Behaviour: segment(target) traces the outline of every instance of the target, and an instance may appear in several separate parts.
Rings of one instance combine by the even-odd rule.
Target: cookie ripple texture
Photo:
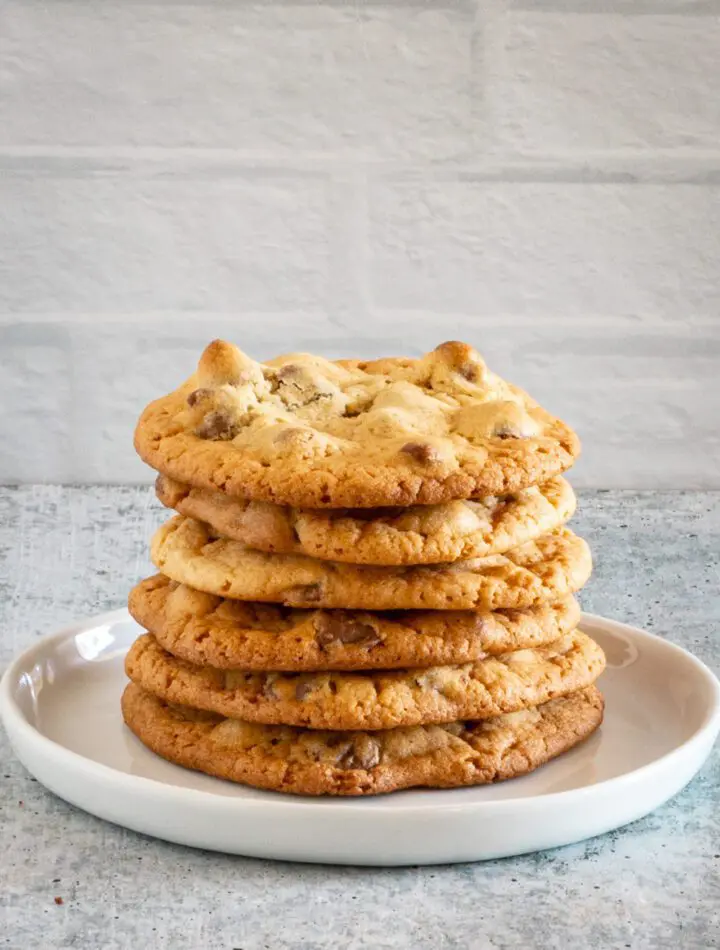
[[[443,504],[396,509],[298,509],[234,498],[220,491],[191,487],[159,474],[155,492],[162,503],[180,513],[208,523],[217,534],[269,553],[301,554],[325,560],[373,565],[404,565],[438,563],[499,554],[535,539],[563,525],[575,512],[576,500],[570,484],[559,476],[509,496],[447,502]]]
[[[569,468],[579,453],[579,439],[567,425],[547,413],[525,393],[489,371],[478,353],[466,343],[448,342],[419,359],[387,359],[372,361],[331,361],[306,354],[289,354],[260,365],[229,343],[216,340],[203,351],[196,373],[174,392],[148,405],[135,428],[135,447],[142,458],[156,470],[193,487],[221,490],[229,495],[296,507],[368,507],[428,504],[513,492],[541,483]]]
[[[230,600],[194,590],[158,574],[139,583],[130,593],[129,610],[140,625],[152,633],[164,649],[194,665],[253,671],[296,671],[390,669],[464,663],[515,650],[544,646],[568,634],[580,621],[580,608],[574,597],[523,611],[403,611],[380,613],[359,611],[286,608],[278,605]]]
[[[314,731],[285,726],[258,725],[168,704],[131,683],[121,698],[125,723],[148,748],[171,762],[215,776],[259,788],[297,794],[357,796],[379,794],[412,787],[447,788],[488,784],[525,774],[583,741],[599,727],[603,714],[603,699],[595,686],[537,707],[474,723],[458,722],[452,724],[398,728],[377,733],[349,733]]]
[[[217,537],[206,524],[178,515],[158,529],[151,543],[151,558],[159,570],[168,577],[201,591],[240,600],[278,602],[290,606],[375,610],[418,609],[458,610],[524,608],[555,601],[581,588],[590,575],[592,565],[588,545],[565,527],[504,554],[441,565],[400,567],[378,567],[328,562],[297,555],[273,555],[251,549],[239,542]]]
[[[193,666],[165,651],[150,634],[138,638],[126,658],[126,673],[133,682],[163,700],[241,720],[335,730],[381,730],[397,727],[489,718],[541,704],[591,685],[604,669],[605,657],[599,646],[582,632],[576,631],[546,647],[512,652],[469,664],[392,672],[358,673],[329,672],[301,674],[240,672]]]

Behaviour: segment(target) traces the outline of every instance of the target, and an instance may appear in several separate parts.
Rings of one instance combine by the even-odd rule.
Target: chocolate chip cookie
[[[536,705],[591,685],[604,670],[605,658],[598,644],[578,630],[545,647],[516,651],[466,664],[384,672],[262,673],[194,666],[164,650],[150,633],[139,637],[127,655],[125,669],[130,680],[163,700],[249,721],[337,730],[377,730],[405,726],[488,718]]]
[[[259,364],[228,342],[216,340],[202,354],[196,373],[176,391],[148,405],[135,428],[135,449],[155,469],[193,487],[222,491],[229,495],[295,507],[370,507],[427,504],[515,492],[543,482],[569,468],[579,453],[579,442],[572,429],[540,408],[528,395],[489,371],[479,354],[466,343],[446,342],[420,359],[387,359],[372,361],[331,361],[307,354],[292,354]]]
[[[168,704],[131,683],[122,697],[122,709],[125,722],[145,746],[171,762],[238,783],[281,792],[310,795],[373,795],[417,786],[443,788],[479,785],[506,780],[529,772],[588,738],[601,725],[604,700],[595,686],[536,707],[482,721],[399,728],[376,733],[321,732],[293,727],[259,725]]]
[[[241,600],[277,602],[292,606],[376,610],[421,609],[457,610],[523,608],[556,601],[581,588],[591,573],[591,559],[588,545],[565,527],[502,555],[460,561],[445,565],[398,567],[378,567],[323,561],[299,555],[273,555],[251,549],[240,542],[218,537],[206,524],[178,515],[157,530],[151,544],[151,558],[160,571],[171,578],[202,591]]]
[[[436,505],[386,509],[298,509],[232,497],[223,492],[185,485],[161,474],[156,480],[156,493],[161,502],[183,514],[208,523],[217,534],[269,553],[302,554],[319,559],[360,564],[385,565],[405,565],[439,563],[503,553],[562,526],[574,513],[576,500],[570,484],[559,476],[544,483],[506,496],[448,502]]]
[[[378,613],[359,611],[286,608],[278,605],[225,599],[189,588],[158,574],[139,583],[130,593],[128,609],[141,626],[150,631],[165,649],[192,664],[252,671],[295,671],[389,669],[457,664],[482,659],[486,656],[545,645],[568,634],[580,622],[580,607],[573,597],[522,611],[401,611]]]

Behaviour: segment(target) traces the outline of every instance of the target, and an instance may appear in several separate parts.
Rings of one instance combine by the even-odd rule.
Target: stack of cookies
[[[141,582],[130,594],[130,611],[145,630],[127,656],[128,686],[122,700],[125,722],[147,747],[175,763],[248,785],[301,794],[362,795],[418,786],[447,788],[495,782],[528,772],[587,738],[602,721],[603,700],[594,683],[605,665],[602,650],[577,627],[581,613],[573,595],[589,578],[592,562],[587,544],[564,526],[576,507],[573,491],[561,475],[580,452],[576,435],[522,392],[489,371],[473,347],[445,342],[423,358],[333,362],[306,354],[286,355],[260,365],[229,343],[214,341],[203,352],[197,371],[180,389],[146,407],[134,440],[140,456],[160,473],[155,486],[161,502],[176,512],[152,540],[152,558],[160,573]]]

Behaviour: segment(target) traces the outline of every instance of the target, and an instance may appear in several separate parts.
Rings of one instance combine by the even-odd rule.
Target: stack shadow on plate
[[[139,583],[130,594],[130,611],[145,630],[126,657],[129,684],[122,699],[125,722],[145,745],[171,762],[248,785],[299,794],[364,795],[417,786],[445,788],[484,784],[524,774],[586,739],[602,722],[603,700],[594,684],[606,662],[600,647],[577,627],[581,613],[573,595],[587,581],[592,567],[588,546],[565,526],[576,505],[571,487],[561,476],[580,452],[576,435],[521,391],[490,372],[472,347],[452,341],[421,358],[334,362],[300,353],[257,364],[232,345],[217,340],[205,349],[196,372],[181,388],[146,407],[137,427],[135,443],[140,456],[159,472],[156,494],[175,514],[152,540],[152,559],[160,573]]]

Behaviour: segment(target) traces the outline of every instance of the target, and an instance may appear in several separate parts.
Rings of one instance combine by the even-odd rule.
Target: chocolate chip
[[[479,367],[476,363],[466,362],[458,367],[457,372],[470,382],[477,382],[480,376]]]
[[[305,394],[303,401],[299,405],[307,406],[324,399],[328,399],[332,400],[333,396],[332,392],[322,391],[317,391],[313,390]]]
[[[302,681],[302,680],[297,683],[295,690],[295,695],[296,699],[301,701],[307,698],[314,690],[314,684],[312,680],[308,680]]]
[[[271,393],[276,393],[279,385],[278,372],[271,368],[263,368],[263,376],[269,387]]]
[[[194,407],[199,402],[212,396],[212,390],[205,388],[198,388],[189,394],[187,398],[187,402],[189,406]]]
[[[195,429],[195,433],[199,438],[217,440],[232,440],[238,433],[240,428],[236,421],[226,412],[218,411],[211,411],[204,417],[202,421]]]
[[[309,405],[323,399],[332,399],[333,393],[319,389],[316,380],[308,370],[299,365],[290,363],[278,368],[276,375],[276,386],[275,390],[288,408],[295,409]]]
[[[512,623],[517,623],[522,621],[526,614],[523,610],[513,609],[502,609],[497,613],[505,618]]]
[[[509,423],[500,423],[494,427],[493,432],[494,436],[503,440],[512,438],[517,439],[525,437],[521,431],[515,426]]]
[[[296,364],[288,363],[279,368],[276,374],[278,379],[282,381],[294,378],[297,378],[298,375],[302,375],[302,368]]]
[[[377,740],[365,734],[361,734],[354,737],[350,746],[341,754],[336,763],[338,768],[345,769],[363,769],[368,770],[378,765],[380,761],[380,746]]]
[[[323,593],[322,583],[318,582],[297,586],[284,592],[283,602],[291,606],[301,606],[318,603],[322,599]]]
[[[439,454],[435,448],[427,443],[413,442],[409,442],[402,446],[400,451],[409,455],[417,461],[424,463],[434,461],[438,461],[440,458]]]
[[[490,512],[490,515],[494,524],[497,524],[506,511],[509,505],[508,501],[499,499]]]
[[[320,647],[324,648],[334,643],[351,644],[363,646],[369,648],[373,647],[383,641],[376,628],[370,623],[356,619],[350,614],[340,611],[330,613],[319,613],[315,619],[316,641]]]

